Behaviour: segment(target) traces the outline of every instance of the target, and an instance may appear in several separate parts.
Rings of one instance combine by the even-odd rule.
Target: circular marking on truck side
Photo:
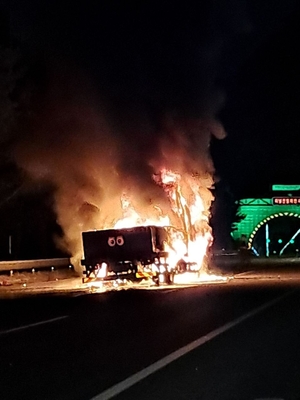
[[[117,236],[116,241],[117,245],[121,246],[124,245],[124,240],[123,236]]]
[[[116,242],[114,237],[109,237],[108,240],[108,245],[111,247],[115,246]]]

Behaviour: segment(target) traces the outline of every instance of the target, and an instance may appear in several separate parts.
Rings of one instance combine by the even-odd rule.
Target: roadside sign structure
[[[238,203],[238,208],[237,215],[241,217],[240,221],[233,224],[231,235],[236,243],[246,240],[248,249],[253,248],[257,252],[256,246],[259,241],[260,250],[258,251],[259,255],[268,256],[275,255],[280,256],[284,255],[288,252],[294,252],[297,256],[299,251],[297,243],[299,239],[299,249],[300,247],[300,185],[272,185],[272,195],[268,198],[253,198],[241,199]]]

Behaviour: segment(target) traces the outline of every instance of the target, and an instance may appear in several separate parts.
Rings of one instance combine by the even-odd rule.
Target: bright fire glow
[[[219,283],[224,283],[228,282],[230,278],[218,275],[213,274],[209,274],[201,272],[200,274],[187,272],[188,273],[175,275],[174,280],[174,284],[180,285],[191,284],[204,283],[208,284]]]
[[[201,194],[201,185],[198,176],[183,175],[163,168],[158,174],[153,177],[154,181],[164,190],[169,200],[171,208],[171,215],[162,215],[156,211],[161,209],[157,206],[153,208],[153,218],[145,218],[135,210],[129,198],[125,193],[121,198],[121,205],[123,213],[123,217],[117,221],[114,227],[115,229],[128,228],[136,226],[142,226],[151,225],[169,227],[169,241],[165,245],[169,254],[168,263],[173,268],[179,260],[183,260],[188,263],[196,263],[198,269],[201,267],[208,248],[212,242],[212,237],[210,228],[208,224],[208,211]]]

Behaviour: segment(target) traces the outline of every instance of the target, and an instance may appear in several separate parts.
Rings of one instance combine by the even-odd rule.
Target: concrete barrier
[[[35,270],[49,268],[60,269],[69,267],[71,264],[69,258],[57,258],[55,259],[46,259],[32,260],[10,261],[0,261],[0,271],[9,271],[28,270],[37,269]]]

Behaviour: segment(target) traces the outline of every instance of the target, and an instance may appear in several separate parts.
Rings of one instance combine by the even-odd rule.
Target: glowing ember
[[[171,210],[170,215],[162,215],[161,209],[157,205],[153,207],[153,215],[149,218],[144,217],[142,214],[137,212],[128,196],[124,193],[121,198],[121,204],[123,216],[113,227],[117,229],[138,226],[152,225],[168,227],[169,239],[166,245],[166,249],[169,254],[168,259],[169,266],[173,267],[179,262],[189,263],[191,270],[197,270],[201,267],[208,248],[212,242],[211,230],[208,223],[208,213],[207,208],[201,195],[201,183],[199,177],[187,175],[183,176],[178,173],[163,168],[158,175],[153,176],[154,181],[164,190],[168,198]]]
[[[207,285],[220,284],[229,282],[233,277],[228,277],[211,274],[208,274],[202,271],[200,274],[195,272],[187,272],[183,274],[179,274],[175,275],[174,280],[174,285],[181,285],[185,287],[187,286],[203,284]],[[146,280],[140,282],[135,284],[129,281],[112,281],[108,282],[94,281],[85,285],[89,288],[90,292],[104,292],[110,290],[115,290],[121,289],[129,285],[132,287],[148,289],[150,288],[155,289],[160,289],[165,287],[163,286],[159,287],[159,286],[154,287]]]

